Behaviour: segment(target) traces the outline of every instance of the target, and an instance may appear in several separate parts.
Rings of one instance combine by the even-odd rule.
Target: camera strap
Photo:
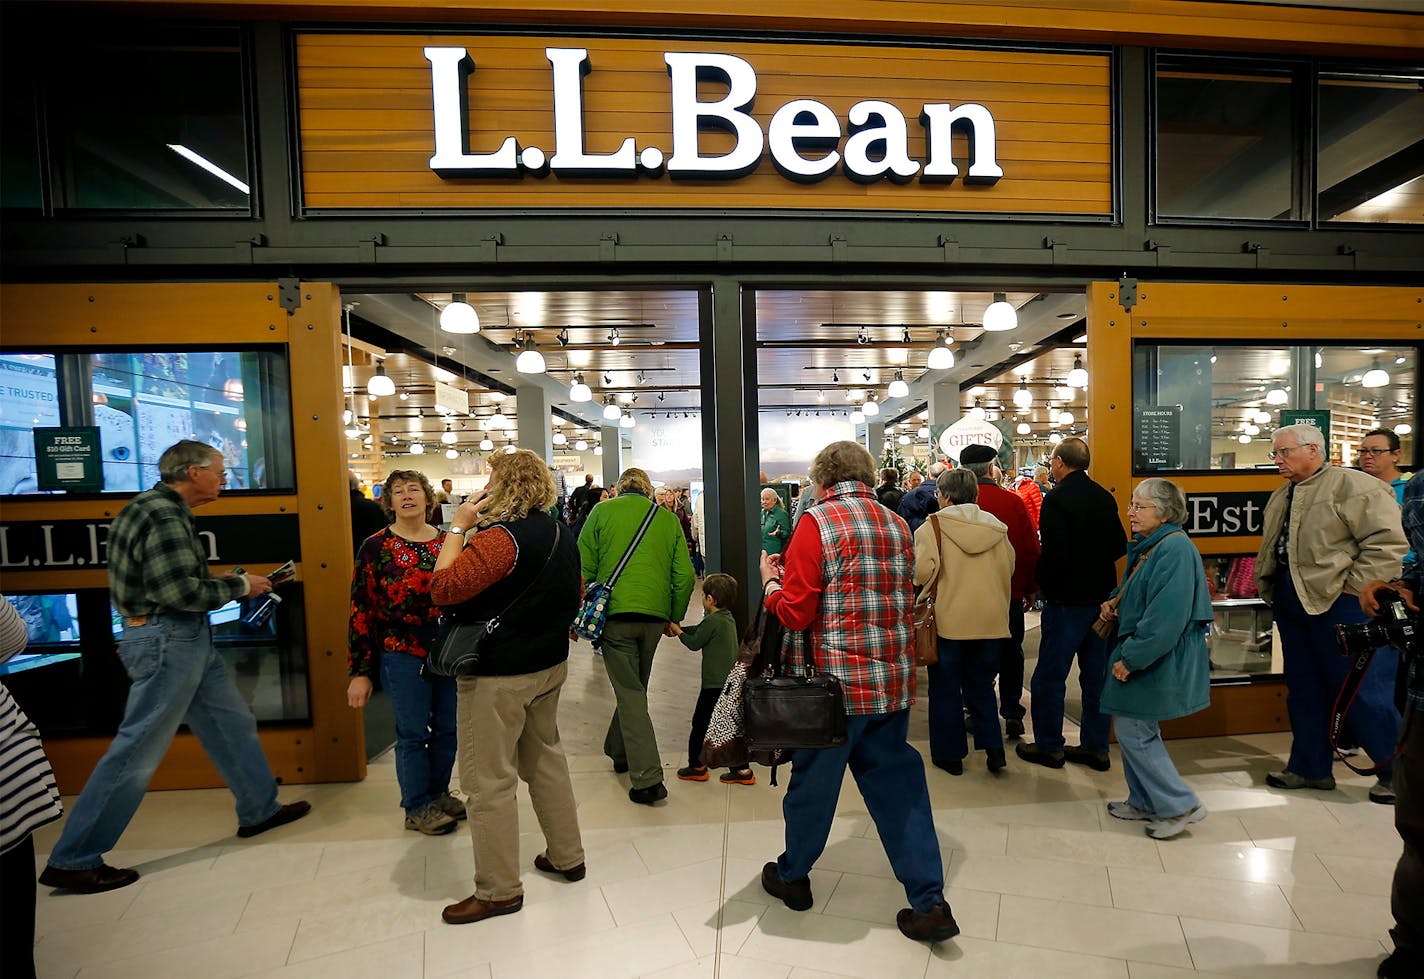
[[[1333,707],[1328,731],[1330,748],[1341,762],[1354,773],[1365,776],[1376,775],[1384,768],[1392,764],[1403,748],[1403,738],[1388,759],[1376,760],[1374,765],[1367,769],[1357,768],[1341,751],[1338,744],[1343,729],[1345,717],[1354,701],[1367,671],[1376,653],[1375,647],[1360,652],[1353,658],[1344,682],[1338,694]]]

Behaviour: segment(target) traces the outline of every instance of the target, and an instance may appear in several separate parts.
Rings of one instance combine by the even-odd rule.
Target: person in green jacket
[[[790,517],[782,503],[780,496],[773,489],[762,489],[760,498],[762,507],[761,522],[761,549],[770,555],[782,553],[789,539],[791,531]]]
[[[1129,795],[1125,802],[1108,802],[1108,812],[1116,818],[1147,821],[1146,834],[1155,839],[1170,839],[1207,816],[1207,810],[1176,770],[1161,737],[1159,721],[1193,714],[1209,706],[1209,670],[1205,631],[1215,617],[1200,555],[1181,528],[1188,514],[1185,493],[1169,480],[1153,477],[1136,486],[1127,513],[1134,538],[1128,549],[1128,564],[1123,581],[1101,608],[1102,618],[1117,621],[1117,633],[1109,659],[1109,669],[1100,709],[1114,718]]]
[[[648,710],[647,689],[655,650],[662,635],[673,636],[672,626],[685,616],[696,581],[681,526],[674,512],[659,507],[647,531],[609,595],[602,641],[603,660],[617,703],[604,743],[604,753],[612,760],[615,772],[630,774],[630,801],[650,805],[667,797],[655,734]],[[617,495],[593,508],[578,538],[584,582],[607,582],[652,507],[653,488],[646,471],[631,467],[618,478]]]
[[[703,583],[703,606],[706,614],[699,624],[685,628],[673,625],[673,632],[687,649],[703,651],[701,689],[692,718],[688,752],[689,764],[676,772],[679,779],[690,781],[708,781],[709,769],[700,763],[703,746],[714,709],[738,652],[736,625],[730,606],[735,601],[738,589],[736,579],[726,574],[711,574]],[[755,784],[755,775],[748,766],[731,769],[719,777],[723,784]]]

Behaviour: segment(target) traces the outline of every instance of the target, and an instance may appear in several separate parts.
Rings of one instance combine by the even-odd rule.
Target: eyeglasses
[[[194,467],[211,471],[220,481],[225,483],[227,474],[225,468],[218,469],[214,470],[211,465],[206,466],[198,466]]]
[[[1401,451],[1396,449],[1382,448],[1362,448],[1357,451],[1360,456],[1375,456]]]
[[[1137,512],[1146,509],[1156,509],[1156,504],[1148,502],[1141,502],[1134,500],[1128,504],[1127,509],[1130,512]]]
[[[1307,446],[1298,445],[1296,446],[1283,447],[1279,449],[1274,449],[1267,455],[1273,461],[1279,459],[1284,458],[1292,452],[1310,447],[1311,446]]]

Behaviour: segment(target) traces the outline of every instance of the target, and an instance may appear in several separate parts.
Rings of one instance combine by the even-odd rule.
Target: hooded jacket
[[[914,534],[915,558],[913,580],[917,586],[928,587],[942,566],[934,601],[937,633],[941,638],[959,640],[1004,638],[1010,635],[1008,613],[1015,556],[1005,523],[972,503],[943,508],[927,519]],[[937,529],[943,532],[937,540]]]

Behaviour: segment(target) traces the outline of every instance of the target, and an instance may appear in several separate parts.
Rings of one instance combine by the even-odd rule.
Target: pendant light
[[[1407,423],[1402,423],[1394,427],[1395,434],[1402,437],[1409,435],[1412,431],[1412,426]]]
[[[879,415],[880,411],[879,405],[875,398],[874,394],[870,394],[862,406],[861,409],[862,414],[867,417],[874,417]]]
[[[579,439],[574,444],[574,449],[579,452],[587,451],[588,445],[587,441],[583,439]]]
[[[898,436],[897,442],[900,446],[909,446],[912,440],[908,434],[902,434]]]
[[[1082,367],[1082,360],[1080,355],[1075,355],[1073,368],[1068,374],[1066,378],[1066,382],[1069,387],[1076,388],[1086,388],[1089,382],[1088,372]]]
[[[1021,379],[1021,386],[1014,394],[1012,399],[1014,404],[1020,408],[1026,408],[1030,406],[1033,400],[1031,392],[1027,388],[1026,383],[1026,379]]]
[[[567,438],[562,431],[557,431],[553,434],[552,443],[558,446],[562,446],[566,445],[568,441]]]
[[[950,346],[953,342],[952,331],[945,330],[939,333],[939,341],[930,351],[927,362],[927,369],[934,370],[947,370],[953,368],[955,361],[954,354]]]
[[[447,449],[445,453],[446,458],[453,460],[458,458],[459,454],[458,450],[452,447]]]
[[[1283,405],[1287,403],[1289,399],[1287,391],[1281,388],[1272,388],[1266,392],[1265,399],[1266,403],[1272,405]]]
[[[622,416],[622,409],[610,397],[605,399],[605,404],[602,417],[607,421],[618,421]]]
[[[517,357],[515,365],[517,371],[526,374],[543,374],[546,370],[545,358],[536,349],[532,334],[525,333],[524,338],[524,349]]]
[[[623,413],[619,421],[619,427],[629,429],[634,428],[636,423],[630,409],[630,411]]]
[[[487,437],[480,440],[479,446],[480,450],[488,452],[492,450],[494,446],[493,441]]]
[[[849,419],[853,425],[859,425],[865,423],[865,416],[862,411],[856,410],[851,412]]]
[[[454,334],[474,334],[480,332],[480,323],[477,311],[469,304],[465,293],[455,293],[451,302],[445,306],[440,315],[440,326],[443,331]]]
[[[1015,307],[1006,301],[1006,294],[996,292],[993,296],[994,301],[985,309],[982,325],[985,332],[1003,332],[1015,329],[1018,324],[1017,313]]]
[[[490,416],[489,421],[491,429],[502,430],[508,428],[510,423],[508,417],[504,415],[501,408],[497,406],[494,414]]]
[[[425,450],[423,444],[418,441],[413,441],[410,446],[410,452],[415,455],[419,455],[423,454]]]
[[[516,446],[512,443],[505,446],[503,450],[505,454],[514,454],[517,450]]]
[[[904,379],[904,370],[897,370],[894,380],[890,383],[887,393],[888,397],[893,398],[900,398],[909,395],[909,387],[907,383]]]
[[[1361,379],[1362,386],[1368,388],[1375,388],[1382,387],[1390,383],[1390,374],[1380,366],[1379,358],[1374,358],[1371,369],[1365,372]]]
[[[1026,436],[1030,434],[1031,430],[1031,426],[1026,422],[1020,422],[1016,428],[1017,434]]]
[[[570,400],[574,402],[588,402],[592,400],[592,393],[590,388],[584,383],[583,374],[575,374],[573,383],[569,390]]]
[[[986,416],[985,410],[977,401],[970,409],[968,413],[969,417],[976,420],[985,420]]]
[[[448,421],[445,430],[440,436],[440,440],[443,444],[450,445],[454,445],[457,441],[457,435],[450,427]]]
[[[603,452],[601,444],[596,444],[593,449],[593,453],[595,457],[602,456]]]
[[[1073,425],[1076,419],[1072,412],[1067,410],[1059,411],[1056,423],[1061,426],[1069,426]]]
[[[395,394],[395,387],[393,382],[386,372],[384,362],[378,362],[375,373],[368,382],[368,393],[376,397],[389,396]]]

